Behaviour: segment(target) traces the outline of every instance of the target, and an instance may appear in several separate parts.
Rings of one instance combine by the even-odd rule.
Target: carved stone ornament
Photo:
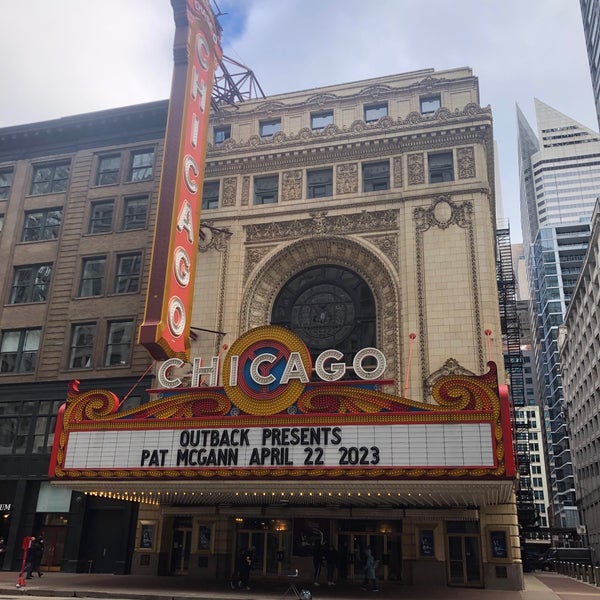
[[[381,250],[382,254],[386,255],[396,266],[398,263],[398,247],[397,240],[396,236],[379,236],[377,237],[368,238],[371,242]]]
[[[425,183],[424,160],[424,155],[421,153],[409,154],[407,159],[408,175],[408,185],[419,185]]]
[[[223,186],[222,205],[230,207],[231,206],[235,206],[236,202],[237,188],[237,177],[228,177],[223,180]]]
[[[209,250],[216,250],[220,252],[224,252],[228,249],[229,241],[231,237],[231,234],[228,228],[215,228],[210,221],[203,221],[200,226],[200,230],[198,244],[198,252],[203,253]]]
[[[414,219],[417,231],[425,231],[432,227],[436,227],[445,229],[454,224],[463,228],[467,227],[471,224],[473,207],[471,202],[467,201],[457,204],[452,201],[450,196],[444,195],[436,197],[430,207],[418,207],[414,209]]]
[[[292,171],[284,171],[282,177],[282,201],[300,200],[302,197],[302,170],[294,170]]]
[[[476,375],[476,374],[461,366],[459,362],[455,359],[451,358],[444,363],[442,367],[429,375],[425,380],[425,386],[428,394],[430,394],[431,390],[435,383],[441,379],[452,375],[456,376],[458,375],[471,377]]]
[[[242,180],[242,187],[241,202],[243,206],[247,206],[249,204],[250,176],[244,176]]]
[[[403,182],[403,172],[402,174],[403,166],[403,156],[394,156],[393,159],[393,188],[402,188]]]
[[[474,147],[470,146],[469,147],[459,148],[457,151],[458,173],[459,179],[473,178],[476,176],[475,167]]]
[[[339,194],[358,193],[358,163],[348,163],[346,164],[340,164],[336,165],[336,194],[341,195]]]

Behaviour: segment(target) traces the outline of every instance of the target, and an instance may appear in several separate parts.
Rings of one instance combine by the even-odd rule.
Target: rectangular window
[[[432,114],[441,107],[441,97],[438,93],[437,95],[433,95],[425,96],[420,98],[420,111],[422,115]]]
[[[154,150],[144,150],[146,151],[132,152],[131,157],[131,167],[129,177],[129,181],[134,182],[147,180],[153,177]]]
[[[362,165],[363,187],[363,191],[366,192],[388,190],[390,187],[390,172],[389,161],[381,161],[383,162],[369,163],[365,163]]]
[[[37,416],[35,420],[35,430],[33,438],[33,445],[32,450],[34,454],[47,454],[51,453],[53,437],[56,425],[56,416],[63,400],[42,400],[37,403]]]
[[[214,127],[214,142],[216,146],[223,143],[228,139],[230,139],[231,135],[231,128],[229,125]]]
[[[25,213],[25,217],[22,234],[21,241],[26,242],[30,242],[57,239],[62,218],[62,208],[52,208],[43,210],[29,211]]]
[[[88,229],[88,233],[93,234],[103,234],[112,232],[114,209],[114,200],[108,200],[106,201],[94,202],[91,207],[90,219]]]
[[[380,118],[388,116],[388,106],[387,102],[385,103],[381,103],[369,105],[364,105],[364,121],[368,123],[378,121]]]
[[[41,329],[37,328],[28,329],[7,330],[2,333],[2,340],[0,344],[0,373],[9,373],[32,372],[35,368],[41,335]]]
[[[95,335],[96,323],[85,323],[72,326],[72,330],[68,365],[70,369],[92,368],[92,362],[93,344]]]
[[[128,365],[130,361],[133,328],[133,321],[129,320],[113,321],[108,323],[108,328],[104,364],[106,366],[121,366]]]
[[[218,208],[219,198],[219,187],[220,189],[219,181],[208,181],[203,184],[202,209],[213,209]]]
[[[31,190],[31,195],[35,195],[64,192],[67,188],[70,174],[70,163],[57,163],[57,164],[38,166],[34,167]]]
[[[117,294],[138,293],[140,286],[141,262],[142,256],[141,251],[137,253],[125,254],[117,256],[117,266],[115,280],[114,292]]]
[[[128,230],[143,229],[147,227],[148,205],[148,199],[147,195],[142,197],[131,198],[125,199],[122,230]]]
[[[278,175],[272,175],[274,176],[260,177],[255,178],[254,183],[254,188],[255,192],[254,197],[254,204],[258,205],[263,204],[278,203]]]
[[[100,157],[98,163],[98,169],[96,185],[100,186],[105,185],[111,185],[118,184],[120,177],[121,157],[120,153],[115,155]]]
[[[333,111],[325,111],[317,113],[311,113],[311,127],[312,131],[324,129],[328,125],[333,124]]]
[[[79,297],[83,297],[100,296],[103,292],[103,285],[106,262],[106,256],[87,258],[82,260],[82,267],[79,290]]]
[[[46,301],[52,273],[52,264],[40,264],[19,267],[15,267],[10,297],[9,304],[15,304]]]
[[[5,402],[0,402],[0,455],[17,454],[24,454],[26,451],[30,428],[33,420],[32,415],[34,408],[34,403],[30,401],[18,401],[10,400]],[[60,405],[57,400],[57,410]]]
[[[259,124],[259,129],[260,137],[266,138],[271,137],[277,132],[281,131],[281,119],[275,119],[267,121],[261,121]]]
[[[307,171],[307,197],[312,198],[331,197],[333,193],[333,168]]]
[[[4,200],[8,198],[13,179],[13,173],[10,169],[9,171],[0,171],[0,200]]]
[[[451,151],[442,153],[428,154],[429,183],[449,182],[454,180],[453,154]]]

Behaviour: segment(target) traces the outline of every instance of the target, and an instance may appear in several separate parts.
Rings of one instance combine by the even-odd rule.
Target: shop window
[[[362,164],[363,187],[363,191],[366,192],[388,190],[390,187],[390,172],[389,161],[381,161],[383,162],[369,163]]]
[[[85,258],[82,262],[82,266],[79,290],[79,297],[85,297],[98,296],[103,293],[103,286],[106,262],[106,256],[99,256],[101,257]]]
[[[119,184],[120,179],[121,157],[120,153],[113,155],[100,157],[98,161],[98,170],[96,182],[98,186]]]
[[[63,192],[67,190],[70,173],[70,163],[57,163],[48,165],[34,166],[31,189],[31,195],[37,195]]]
[[[52,264],[40,264],[23,266],[15,268],[11,290],[9,304],[15,304],[46,301],[51,279],[52,269]]]
[[[203,186],[202,205],[202,209],[213,209],[218,208],[219,200],[219,195],[220,183],[217,179],[217,181],[210,181],[204,182]]]
[[[307,171],[307,197],[312,198],[331,197],[333,193],[333,168]]]
[[[368,123],[371,122],[375,122],[384,117],[388,116],[388,106],[387,101],[386,103],[382,103],[367,105],[364,106],[364,121]]]
[[[454,180],[453,154],[450,150],[450,152],[437,153],[428,155],[429,182],[432,183],[449,182]]]
[[[31,242],[57,239],[62,218],[62,208],[51,208],[26,212],[21,239],[24,242]]]
[[[273,176],[260,177],[256,177],[254,181],[254,204],[258,205],[263,204],[278,203],[278,183],[279,179],[278,175],[271,175]]]
[[[41,328],[24,329],[6,330],[2,332],[2,340],[0,344],[0,373],[15,373],[32,372],[35,368],[41,335]]]

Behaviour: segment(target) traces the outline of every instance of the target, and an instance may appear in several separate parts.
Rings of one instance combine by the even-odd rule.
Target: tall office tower
[[[584,31],[589,62],[595,103],[597,115],[600,123],[600,3],[596,0],[580,0]]]
[[[559,527],[576,527],[579,523],[575,500],[575,491],[571,455],[567,431],[557,343],[557,330],[563,320],[585,253],[589,237],[591,217],[600,180],[597,168],[599,164],[600,138],[596,133],[536,99],[535,104],[538,133],[537,137],[517,106],[521,191],[522,229],[530,292],[533,347],[538,388],[546,425],[546,444],[551,492],[551,509],[550,524]]]

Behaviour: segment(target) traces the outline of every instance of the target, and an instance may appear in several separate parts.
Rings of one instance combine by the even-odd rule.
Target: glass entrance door
[[[182,575],[188,573],[190,553],[192,529],[191,527],[175,527],[173,531],[173,540],[171,558],[171,573],[175,575]]]
[[[479,543],[479,536],[466,534],[448,534],[448,580],[450,585],[482,586],[482,579]]]

